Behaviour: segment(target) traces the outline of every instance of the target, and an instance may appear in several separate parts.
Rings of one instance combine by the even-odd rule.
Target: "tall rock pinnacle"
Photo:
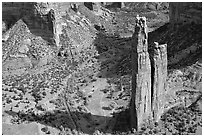
[[[166,81],[167,77],[167,46],[166,44],[162,45],[159,45],[156,41],[154,44],[153,58],[152,61],[152,108],[153,116],[155,120],[159,120],[160,117],[163,112],[164,107],[165,95],[167,91],[167,85]]]
[[[149,55],[148,51],[147,34],[146,18],[144,17],[138,17],[136,18],[136,22],[135,33],[133,34],[132,47],[132,88],[131,109],[131,127],[137,129],[144,119],[151,115],[151,69]]]
[[[148,38],[147,31],[146,18],[142,17],[137,17],[136,20],[135,32],[132,38],[132,54],[131,52],[132,58],[132,91],[130,107],[131,123],[131,128],[138,130],[143,122],[144,120],[151,119],[158,121],[163,112],[165,102],[165,95],[167,91],[167,85],[166,81],[167,77],[167,44],[159,45],[156,41],[154,44],[154,50],[151,54],[151,61],[148,51],[148,42],[147,44]]]

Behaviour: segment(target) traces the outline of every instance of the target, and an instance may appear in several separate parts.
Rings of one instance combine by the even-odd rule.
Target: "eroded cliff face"
[[[47,45],[42,45],[46,48],[51,46],[56,55],[63,56],[63,57],[69,55],[78,60],[78,61],[83,60],[85,52],[93,51],[93,57],[96,53],[96,50],[94,49],[93,44],[94,38],[96,34],[96,31],[94,27],[95,24],[100,27],[106,17],[109,17],[109,13],[101,9],[100,5],[96,4],[95,10],[90,10],[82,3],[78,2],[46,3],[42,2],[36,3],[13,3],[9,2],[7,3],[3,3],[3,27],[4,25],[3,34],[3,39],[6,43],[11,40],[7,41],[11,36],[9,32],[13,29],[10,28],[20,19],[22,20],[12,28],[16,29],[16,27],[26,26],[27,29],[24,31],[29,31],[31,35],[42,38]],[[12,38],[15,39],[16,42],[16,38]]]
[[[47,3],[41,2],[37,3],[31,2],[24,3],[24,2],[20,3],[10,2],[4,2],[3,5],[2,19],[4,24],[6,24],[6,29],[10,28],[11,26],[15,24],[15,22],[21,19],[25,22],[29,29],[32,33],[38,36],[40,36],[45,40],[53,44],[59,45],[59,36],[61,32],[62,29],[61,29],[65,22],[69,21],[73,23],[77,23],[83,27],[83,24],[87,24],[90,25],[90,21],[86,21],[88,20],[83,16],[85,15],[80,15],[79,10],[80,5],[82,5],[81,7],[86,8],[83,4],[83,3],[78,2],[76,3],[72,2],[52,3]]]
[[[159,119],[163,112],[165,101],[165,96],[167,92],[167,44],[159,45],[159,43],[155,42],[153,55],[153,59],[151,60],[152,66],[151,64],[152,74],[152,87],[151,92],[152,96],[152,100],[151,105],[152,103],[152,109],[153,117],[157,122]]]
[[[146,41],[148,41],[147,37],[144,36],[148,35],[144,33],[147,28],[145,23],[146,21],[141,18],[139,20],[137,17],[136,21],[135,32],[133,36],[132,51],[132,97],[131,104],[132,128],[139,129],[143,121],[149,116],[149,119],[153,119],[158,121],[163,113],[166,102],[167,90],[167,63],[170,65],[174,64],[191,53],[194,53],[201,47],[195,44],[188,46],[180,42],[181,44],[175,47],[168,47],[169,51],[173,54],[171,49],[179,49],[186,48],[185,50],[181,50],[180,54],[170,57],[168,61],[167,60],[167,45],[165,44],[161,45],[156,42],[153,43],[149,49],[150,55],[150,62],[149,59],[149,54],[147,51],[148,45]],[[170,24],[176,27],[171,27],[173,28],[179,29],[179,26],[184,27],[190,24],[191,31],[196,28],[191,26],[199,26],[202,22],[202,3],[170,3],[169,15],[170,17]],[[177,41],[178,37],[177,35],[172,37],[173,32],[168,38],[169,44],[171,45]],[[184,31],[177,31],[182,37],[184,36],[186,40],[186,35],[182,35]],[[190,36],[187,41],[191,41]],[[151,41],[155,41],[158,39],[153,39]],[[172,38],[176,37],[176,41]],[[161,43],[168,43],[164,42],[158,41]],[[168,31],[163,33],[168,34]],[[135,43],[136,47],[133,46]],[[198,35],[197,33],[193,35]],[[151,62],[151,65],[148,63]],[[162,35],[160,39],[162,39]]]
[[[10,28],[7,35],[9,35],[5,42],[2,42],[2,46],[3,54],[2,58],[3,60],[3,68],[4,76],[14,75],[12,74],[20,75],[24,73],[27,69],[31,69],[35,67],[41,67],[46,64],[49,63],[53,56],[53,51],[51,47],[47,43],[47,42],[40,37],[36,36],[33,35],[25,23],[20,19]]]
[[[137,129],[144,119],[146,119],[151,113],[151,69],[149,55],[148,51],[147,34],[146,18],[144,17],[137,17],[136,20],[135,33],[133,34],[132,49],[132,100],[131,105],[132,127]]]
[[[201,58],[202,54],[202,4],[198,2],[184,2],[178,3],[172,2],[174,3],[169,3],[170,6],[169,11],[169,18],[170,16],[169,24],[167,24],[161,27],[155,31],[149,33],[149,42],[151,46],[156,41],[160,43],[167,43],[168,45],[167,49],[168,51],[168,66],[172,68],[174,68],[188,64],[190,64],[196,61],[197,61],[198,57]]]
[[[165,96],[167,92],[167,44],[159,45],[156,41],[155,43],[153,52],[151,52],[151,61],[148,51],[148,46],[147,39],[148,41],[147,32],[146,18],[142,17],[137,17],[136,21],[135,32],[132,38],[132,54],[131,52],[132,60],[132,84],[131,107],[131,127],[137,130],[141,127],[141,125],[145,120],[149,119],[153,119],[158,121],[163,112],[165,103]]]
[[[201,24],[202,22],[202,3],[200,2],[170,2],[169,5],[169,11],[170,23],[175,24],[185,24],[192,23],[192,22],[196,24]]]
[[[96,24],[100,28],[105,20],[109,17],[109,13],[104,11],[100,8],[100,4],[96,3],[91,3],[90,7],[83,3],[73,3],[10,3],[3,8],[4,32],[9,28],[11,29],[5,33],[11,35],[7,38],[5,34],[5,37],[3,45],[3,71],[4,75],[19,74],[19,75],[24,74],[24,68],[32,68],[45,65],[58,57],[61,59],[70,60],[70,59],[77,60],[82,64],[79,68],[86,70],[81,66],[86,66],[88,70],[97,61],[92,58],[97,54],[92,43],[95,36],[95,32],[94,25]],[[138,128],[146,118],[153,118],[157,121],[163,112],[165,101],[165,95],[167,91],[167,86],[166,82],[167,74],[167,45],[161,45],[157,43],[153,46],[153,54],[148,53],[148,43],[146,19],[141,17],[137,17],[136,22],[135,32],[132,38],[132,89],[131,112],[131,123],[133,128]],[[172,15],[176,22],[184,19],[179,16],[176,17]],[[21,18],[14,26],[10,28],[11,25]],[[169,35],[170,43],[173,36]],[[196,45],[191,48],[193,52]],[[149,55],[153,57],[151,61]],[[57,52],[57,54],[52,54],[53,52]],[[181,31],[181,36],[185,36],[182,33]],[[89,62],[92,62],[90,66]],[[36,70],[37,73],[40,70]]]
[[[50,11],[50,5],[48,6],[45,4],[43,3],[27,2],[18,3],[20,2],[5,2],[4,4],[3,2],[3,6],[2,11],[3,9],[2,16],[3,23],[4,21],[7,26],[7,30],[8,29],[13,25],[20,19],[26,24],[28,28],[34,35],[42,37],[45,40],[53,44],[54,44],[54,33],[53,29],[54,25],[54,18],[55,18]]]
[[[70,70],[70,66],[74,66],[79,65],[77,68],[79,72],[78,74],[88,78],[90,72],[95,72],[94,69],[100,67],[93,56],[96,56],[97,51],[94,47],[93,41],[96,31],[90,20],[82,11],[83,8],[87,15],[89,13],[97,17],[99,17],[93,11],[89,11],[84,5],[80,6],[80,3],[61,3],[3,3],[9,5],[3,6],[4,14],[3,12],[4,29],[2,45],[3,54],[2,69],[4,84],[13,83],[8,80],[12,80],[17,83],[12,88],[21,87],[20,92],[27,92],[23,96],[33,103],[30,107],[17,107],[11,111],[18,112],[21,110],[27,114],[28,109],[34,112],[36,112],[34,108],[38,105],[35,104],[42,105],[44,111],[56,110],[55,108],[49,100],[57,99],[59,94],[61,94],[67,86],[67,83],[72,83],[66,79],[76,79],[74,78],[69,78],[71,72],[75,76]],[[45,100],[37,101],[31,98],[36,97],[35,95],[39,93],[41,97],[42,87],[45,91],[43,96],[46,96]],[[4,112],[9,109],[9,107],[14,104],[11,103],[4,107]],[[60,119],[71,127],[70,122],[66,122],[61,115]],[[27,83],[20,82],[18,78],[23,79]],[[57,123],[61,125],[62,121],[58,122],[53,121],[53,123]],[[30,88],[26,88],[29,81],[33,84],[28,84]],[[5,89],[3,93],[7,94],[8,93]],[[19,11],[24,10],[25,14]],[[40,80],[42,84],[37,84],[36,85]],[[35,84],[38,89],[33,87]],[[79,73],[83,71],[83,75]],[[78,92],[74,92],[74,94],[78,94]],[[57,117],[53,119],[59,120]],[[23,9],[29,10],[27,12]],[[14,131],[13,126],[11,130]],[[17,96],[14,92],[13,95]],[[15,19],[11,18],[15,16]],[[72,61],[74,65],[70,63]],[[47,89],[43,86],[47,86]]]

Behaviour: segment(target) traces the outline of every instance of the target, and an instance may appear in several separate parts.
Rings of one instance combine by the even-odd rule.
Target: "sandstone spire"
[[[136,19],[136,23],[135,32],[133,35],[132,39],[132,88],[131,109],[131,127],[137,129],[144,119],[151,115],[151,69],[149,55],[148,51],[147,34],[146,18],[144,17],[139,17],[139,15]]]
[[[156,41],[154,44],[154,50],[151,54],[151,62],[149,56],[148,49],[148,45],[147,41],[148,39],[146,22],[146,18],[137,16],[136,20],[135,33],[133,34],[132,41],[132,92],[130,108],[131,122],[131,127],[137,130],[139,129],[144,120],[153,118],[158,121],[163,112],[164,107],[165,95],[167,91],[167,81],[166,83],[167,75],[167,44],[159,45]]]
[[[152,63],[152,100],[152,108],[153,116],[155,120],[159,120],[160,117],[163,112],[165,95],[167,90],[167,85],[166,81],[167,77],[167,46],[166,44],[160,45],[156,42],[154,44],[153,58],[151,63]]]

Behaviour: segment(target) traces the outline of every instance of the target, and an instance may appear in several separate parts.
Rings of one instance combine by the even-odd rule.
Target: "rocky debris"
[[[77,76],[70,78],[77,81],[72,83],[78,83],[84,79],[92,80],[91,75],[96,75],[97,71],[100,66],[94,57],[98,56],[97,51],[93,44],[96,30],[92,26],[91,22],[85,17],[86,13],[83,13],[78,9],[83,8],[87,8],[82,5],[77,7],[79,12],[77,13],[71,9],[66,7],[62,3],[58,5],[54,3],[35,3],[31,12],[35,19],[31,18],[31,16],[24,16],[23,19],[15,23],[15,25],[10,28],[9,38],[3,44],[3,57],[4,82],[7,85],[12,85],[13,89],[20,87],[23,93],[16,95],[15,91],[7,93],[9,89],[3,91],[5,99],[4,102],[4,111],[18,113],[22,110],[20,117],[17,118],[18,124],[25,123],[25,121],[36,121],[46,125],[48,121],[49,126],[53,127],[59,131],[61,127],[66,128],[73,128],[66,112],[64,112],[65,108],[59,106],[64,104],[56,100],[62,100],[59,96],[64,90],[69,98],[68,104],[70,104],[72,113],[80,108],[78,113],[87,113],[82,100],[83,94],[77,90],[72,91],[69,86],[70,82],[71,81],[65,82],[64,86],[61,90],[62,81],[65,79],[64,74],[67,75],[71,73],[75,76],[75,68],[77,71]],[[81,116],[73,118],[79,123],[86,124],[94,121],[89,121]],[[51,39],[53,35],[58,36],[58,41],[56,44],[49,42],[47,38]],[[56,112],[57,115],[46,116],[45,113],[54,113],[58,110],[65,115],[59,119],[60,115]],[[95,14],[95,12],[89,11],[93,16],[93,18],[98,17],[102,20],[101,15]],[[95,127],[88,129],[86,128],[84,132],[87,132],[94,129]],[[52,35],[43,35],[49,31]],[[43,128],[44,133],[48,133],[50,132]],[[104,123],[101,129],[105,127],[107,123],[103,122]],[[78,88],[75,84],[71,84],[74,88]],[[102,115],[100,119],[105,119]],[[29,69],[23,70],[24,67]],[[27,62],[28,66],[24,66]],[[71,63],[75,63],[73,67]],[[42,32],[43,29],[47,31]],[[50,62],[47,60],[53,60]],[[54,121],[51,119],[57,119]],[[79,120],[81,117],[82,121]],[[56,37],[54,37],[56,42]],[[23,60],[21,59],[23,55]]]
[[[168,83],[168,90],[167,97],[166,99],[168,100],[166,106],[170,107],[174,107],[176,105],[182,105],[186,107],[190,106],[191,104],[195,104],[201,106],[199,102],[203,99],[200,99],[202,89],[201,78],[202,80],[201,69],[198,61],[196,63],[192,65],[187,67],[180,70],[174,70],[174,71],[169,73],[167,81]],[[193,102],[197,102],[197,104],[195,103]]]
[[[123,115],[124,110],[129,108],[131,86],[130,65],[130,56],[132,41],[141,43],[137,54],[144,59],[139,61],[139,66],[145,69],[137,68],[138,72],[142,72],[146,71],[145,65],[149,66],[147,47],[147,30],[139,30],[146,32],[139,35],[142,40],[132,37],[133,31],[130,34],[126,32],[127,35],[112,33],[117,31],[119,24],[127,23],[128,30],[133,30],[135,23],[129,24],[128,18],[136,18],[132,15],[128,16],[125,15],[136,13],[129,13],[117,15],[119,18],[124,17],[122,21],[112,22],[112,18],[116,14],[98,5],[94,5],[96,10],[90,10],[82,3],[73,2],[69,3],[31,3],[30,7],[26,4],[23,6],[28,6],[31,11],[29,12],[23,9],[25,13],[33,13],[31,14],[20,14],[17,12],[8,18],[14,21],[22,17],[13,27],[8,25],[7,37],[3,43],[3,58],[5,59],[3,63],[2,100],[3,122],[6,128],[12,127],[12,129],[3,133],[11,133],[16,132],[14,128],[27,126],[36,129],[29,123],[34,121],[38,123],[40,134],[82,134],[73,128],[70,119],[71,116],[84,133],[90,134],[103,131],[107,133],[112,133],[112,130],[123,131],[129,131],[130,128],[129,111]],[[200,102],[200,96],[196,96],[192,99],[193,94],[185,94],[184,102],[188,107],[195,102]],[[151,80],[151,94],[153,91],[153,85],[154,78],[151,77],[154,66],[152,65],[147,71],[152,73],[146,77],[147,73],[137,74],[143,79],[147,81]],[[199,73],[194,74],[193,71],[187,77],[192,75],[192,81],[195,86],[201,82],[202,78]],[[157,12],[147,12],[147,17],[156,20]],[[70,109],[70,117],[68,115],[69,110],[65,108],[67,102]],[[13,3],[22,8],[23,3]],[[181,99],[183,92],[176,92]],[[29,69],[24,70],[22,66],[26,64]],[[160,75],[154,80],[166,78]],[[68,99],[63,101],[62,92]],[[7,11],[12,9],[17,10],[12,7],[2,10]],[[154,87],[166,85],[162,82]],[[145,109],[148,107],[143,103],[141,108]],[[185,74],[176,75],[180,78]],[[165,74],[165,59],[163,63]],[[66,79],[71,73],[71,78]],[[144,82],[139,82],[140,87]],[[160,59],[154,62],[156,65]],[[122,76],[128,76],[124,80]],[[145,88],[150,86],[144,84]],[[124,32],[126,27],[122,27]],[[162,100],[152,100],[159,102]],[[6,25],[10,22],[5,21]],[[152,22],[151,19],[146,22]],[[41,32],[42,29],[47,31]],[[177,78],[175,81],[180,82]],[[145,95],[149,96],[146,91]],[[34,21],[31,17],[35,17]],[[138,59],[134,60],[138,63]],[[160,71],[160,67],[156,68]],[[188,81],[184,84],[188,85]],[[167,107],[172,105],[169,103]],[[142,28],[145,26],[141,24]],[[193,81],[200,81],[197,83]]]
[[[5,31],[6,33],[7,27],[7,26],[5,22],[3,20],[2,22],[2,35]]]
[[[17,69],[15,70],[27,68],[26,69],[32,68],[38,65],[41,66],[46,65],[52,57],[53,50],[52,52],[52,50],[46,41],[39,37],[34,36],[30,31],[27,25],[21,20],[19,20],[19,21],[15,23],[15,25],[11,27],[8,31],[9,31],[9,33],[7,41],[3,42],[3,70],[7,70],[7,67],[11,72],[14,68]],[[17,64],[13,63],[12,63],[15,59]]]
[[[67,119],[67,114],[62,114],[61,116],[58,112],[55,116],[55,111],[59,110],[58,99],[59,99],[58,95],[60,94],[60,87],[59,87],[61,79],[63,79],[66,74],[63,76],[64,73],[62,72],[59,73],[59,68],[52,66],[53,68],[46,71],[42,72],[38,71],[33,74],[32,73],[26,74],[22,74],[19,76],[14,76],[11,78],[7,77],[4,81],[5,85],[3,85],[2,95],[4,96],[3,103],[3,112],[12,116],[9,120],[13,122],[12,123],[7,120],[4,120],[7,117],[3,117],[4,123],[13,124],[9,126],[11,130],[9,130],[5,124],[5,130],[3,130],[3,134],[24,134],[21,130],[15,132],[15,127],[17,128],[23,125],[22,130],[25,127],[29,128],[29,131],[32,131],[33,126],[26,123],[28,122],[35,121],[41,123],[40,125],[48,125],[50,131],[47,131],[43,134],[57,134],[60,132],[59,129],[63,122],[70,123],[69,119],[65,122],[66,117]],[[38,134],[38,132],[35,133],[31,132],[25,132],[25,134],[34,134]],[[15,124],[14,128],[11,126]],[[47,65],[46,68],[50,68]],[[51,115],[47,115],[48,112]]]
[[[153,117],[157,122],[159,119],[163,112],[165,101],[165,95],[166,95],[168,90],[167,87],[167,44],[159,45],[156,41],[154,46],[155,46],[153,58],[151,61],[152,65],[151,64],[152,74],[152,90],[152,99],[151,101],[152,105]]]
[[[149,118],[147,117],[151,115],[151,71],[150,60],[148,51],[147,34],[146,18],[144,17],[137,17],[136,20],[135,33],[133,34],[132,41],[132,54],[131,52],[132,58],[132,81],[131,110],[131,124],[132,128],[138,129],[138,128],[144,119]]]
[[[172,25],[181,24],[191,24],[189,23],[201,24],[202,22],[202,3],[200,2],[170,2],[169,7],[169,11],[170,22]]]
[[[23,44],[19,47],[18,51],[23,54],[27,53],[29,50],[30,45],[31,47],[31,40],[29,39],[27,39],[22,42]]]
[[[2,42],[6,42],[8,39],[10,34],[10,30],[6,31],[6,29],[4,33],[2,33]]]
[[[20,19],[22,19],[29,29],[34,35],[40,36],[44,39],[52,43],[53,43],[53,33],[52,29],[54,24],[53,24],[52,20],[50,20],[49,12],[42,3],[29,2],[25,3],[5,2],[3,4],[3,19],[7,24],[8,28],[10,28],[14,23]]]

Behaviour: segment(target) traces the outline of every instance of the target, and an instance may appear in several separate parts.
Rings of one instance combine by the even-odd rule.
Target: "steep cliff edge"
[[[148,51],[148,43],[146,19],[145,17],[137,17],[136,20],[135,33],[133,34],[132,41],[131,64],[132,62],[132,90],[130,106],[131,127],[136,129],[136,131],[140,129],[145,120],[149,119],[153,119],[156,121],[158,121],[163,113],[165,103],[165,97],[168,91],[167,86],[167,44],[161,45],[155,42],[153,53],[151,51],[151,58]]]
[[[168,23],[154,31],[149,33],[149,37],[150,49],[152,46],[150,45],[153,45],[154,41],[156,41],[160,43],[167,43],[168,45],[167,49],[168,51],[168,66],[176,67],[181,66],[189,65],[196,62],[196,61],[200,61],[201,57],[202,50],[202,30],[201,32],[202,24],[201,26],[202,20],[202,4],[198,2],[194,3],[182,3],[176,3],[172,2],[174,3],[170,3],[169,15],[170,19],[169,23]]]
[[[166,99],[165,96],[166,96],[168,91],[167,78],[167,44],[159,45],[159,43],[155,42],[153,54],[153,58],[149,59],[151,60],[151,80],[152,84],[151,89],[151,97],[152,114],[153,118],[155,121],[159,121],[160,118],[164,111],[164,107],[166,103]]]
[[[136,19],[135,33],[133,34],[132,47],[132,54],[131,52],[132,60],[132,81],[131,110],[131,127],[134,128],[138,129],[138,127],[142,124],[143,120],[148,118],[148,116],[151,116],[151,70],[149,54],[148,52],[147,33],[146,18],[138,17]]]
[[[170,21],[170,23],[163,26],[163,23],[168,22],[168,4],[162,3],[125,3],[126,7],[122,7],[121,3],[116,3],[116,11],[112,12],[101,6],[101,3],[85,2],[76,2],[48,3],[44,2],[34,3],[3,3],[3,20],[2,25],[3,29],[2,50],[2,96],[3,134],[108,134],[131,134],[130,122],[132,126],[142,130],[141,134],[196,134],[197,130],[202,126],[202,112],[199,108],[202,103],[201,99],[202,95],[202,44],[201,40],[202,38],[201,25],[197,16],[193,22],[185,18],[186,23],[175,23],[179,20],[183,21],[183,13]],[[185,10],[179,10],[180,6],[177,6],[177,12],[184,12],[190,14]],[[195,7],[188,5],[188,9],[193,12]],[[138,14],[147,18],[137,17]],[[129,9],[127,7],[135,6],[135,8]],[[128,112],[131,107],[132,113]],[[130,10],[137,10],[136,13]],[[138,11],[137,7],[142,7]]]

